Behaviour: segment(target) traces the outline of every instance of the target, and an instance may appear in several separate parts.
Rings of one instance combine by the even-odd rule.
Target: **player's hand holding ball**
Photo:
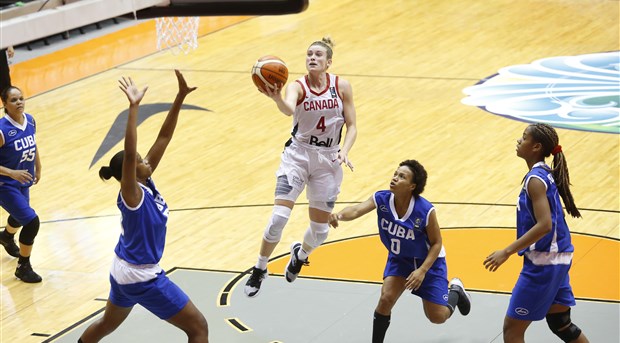
[[[259,58],[252,68],[252,78],[253,82],[259,91],[271,97],[279,93],[286,82],[288,78],[288,69],[285,63],[280,58],[270,55]]]

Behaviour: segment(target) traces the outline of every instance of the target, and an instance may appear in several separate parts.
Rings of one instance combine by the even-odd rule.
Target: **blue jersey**
[[[35,167],[36,145],[35,137],[36,127],[34,119],[30,114],[24,113],[25,119],[21,126],[7,115],[0,119],[0,134],[3,137],[4,143],[0,148],[0,165],[13,170],[27,170],[31,175],[35,176]],[[28,187],[32,185],[32,181],[22,184],[8,176],[0,175],[0,188],[5,185],[19,187]]]
[[[376,207],[378,221],[379,235],[382,242],[389,251],[389,255],[407,259],[415,258],[424,260],[427,257],[430,244],[426,230],[430,213],[434,210],[433,205],[428,201],[422,197],[413,198],[410,202],[408,210],[402,218],[398,217],[394,204],[394,197],[393,193],[387,190],[375,192],[373,197]],[[444,257],[445,253],[443,247],[439,257]]]
[[[168,207],[163,198],[157,190],[151,178],[146,181],[146,186],[139,183],[140,187],[143,191],[143,195],[142,200],[136,208],[129,208],[125,203],[119,191],[117,205],[121,212],[122,217],[121,221],[122,227],[122,231],[115,252],[118,257],[132,264],[140,265],[145,264],[157,264],[161,259],[165,245],[166,227],[169,212]]]
[[[552,174],[549,167],[540,161],[528,172],[525,178],[524,185],[520,193],[517,208],[517,238],[521,237],[533,227],[536,223],[532,202],[527,192],[528,183],[532,178],[536,178],[540,180],[545,184],[546,190],[546,196],[549,203],[552,220],[552,227],[551,231],[536,242],[523,250],[519,251],[519,255],[523,255],[527,251],[547,252],[554,253],[573,252],[574,248],[572,244],[569,229],[566,222],[559,194]]]

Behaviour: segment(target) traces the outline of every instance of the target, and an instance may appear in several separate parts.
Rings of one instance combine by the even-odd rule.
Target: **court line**
[[[300,275],[299,278],[327,281],[347,282],[369,284],[381,284],[383,282],[366,280],[357,280],[325,277],[305,276]],[[230,290],[234,288],[245,275],[249,275],[253,268],[249,268],[238,275],[230,280],[224,288]],[[374,236],[378,236],[378,233],[372,233],[339,239],[332,241],[326,242],[322,245],[328,245],[338,243],[345,241]],[[575,297],[576,300],[606,303],[615,303],[620,304],[620,300],[613,300],[596,298],[580,297]],[[493,294],[510,295],[511,292],[487,290],[481,289],[472,289],[468,288],[468,291],[487,294]],[[270,263],[283,258],[287,258],[291,253],[284,253],[271,258],[268,262]],[[284,277],[284,274],[280,273],[269,273],[270,276]],[[212,271],[209,269],[196,268],[191,270],[204,271]],[[451,227],[447,229],[462,229],[462,227]],[[587,234],[575,233],[575,234],[587,236],[593,236]],[[495,227],[501,229],[509,229],[511,228]],[[606,237],[601,237],[595,236],[598,238],[608,238]],[[228,271],[234,273],[233,271]]]
[[[60,333],[55,334],[42,342],[43,343],[48,343],[63,336],[68,333],[80,326],[84,323],[93,318],[101,313],[105,310],[105,307],[104,307],[100,309],[82,319],[68,327],[59,332]]]
[[[200,207],[192,207],[175,209],[171,209],[170,212],[194,211],[199,210],[224,209],[231,208],[241,208],[264,207],[274,206],[271,202],[267,204],[257,204],[235,205],[206,206]],[[489,206],[511,207],[516,206],[513,204],[491,203],[477,203],[455,202],[432,202],[435,204],[460,205]],[[99,215],[97,216],[90,216],[69,218],[46,221],[42,221],[42,223],[48,222],[55,222],[79,220],[83,219],[98,218],[111,217],[117,215]],[[620,210],[593,209],[589,208],[579,208],[580,211],[615,213],[620,213]],[[357,204],[361,202],[338,202],[335,204]],[[303,203],[299,202],[295,205],[308,205],[308,203]]]
[[[273,206],[273,203],[269,203],[265,204],[228,205],[213,206],[193,207],[184,208],[170,209],[170,212],[196,211],[203,210],[210,210],[225,209],[242,208],[265,207],[269,207]],[[117,214],[107,214],[105,215],[101,215],[77,217],[41,221],[41,224],[58,223],[73,221],[93,219],[116,217],[119,215]],[[456,202],[445,202],[435,201],[434,204],[453,205],[488,206],[511,207],[517,206],[513,204],[493,203],[478,203]],[[516,227],[480,226],[455,226],[453,227],[442,227],[442,229],[452,229],[495,228],[510,228],[514,229]],[[620,210],[595,209],[587,208],[579,208],[580,211],[610,213],[620,213]],[[604,238],[620,241],[620,238],[606,236],[588,233],[574,232],[574,233],[588,236]],[[361,202],[338,202],[336,204],[357,204]],[[310,204],[301,202],[295,204],[299,206],[306,206]],[[0,228],[5,228],[5,226],[0,226]]]
[[[176,266],[166,271],[167,276],[175,271],[180,270],[213,273],[237,274],[229,281],[223,289],[233,289],[239,281],[252,270],[239,271],[215,269],[187,267],[182,267]],[[105,306],[75,323],[55,334],[41,343],[48,343],[63,336],[99,314],[105,310]],[[299,276],[300,279],[306,279],[319,280],[331,282],[345,282],[350,283],[373,284],[381,285],[381,282],[373,281],[365,281],[345,279],[318,277]],[[620,301],[577,297],[574,299],[581,301],[586,301],[613,304],[620,304]],[[510,295],[510,292],[493,291],[474,289],[468,289],[468,291],[479,293],[501,295]],[[369,234],[346,238],[324,243],[330,244],[353,239],[378,235],[376,234]],[[288,257],[289,253],[284,253],[270,259],[269,262],[279,259]],[[284,274],[270,273],[270,276],[284,277]],[[221,294],[217,295],[219,299]]]
[[[479,78],[469,78],[447,77],[419,76],[388,75],[368,74],[354,74],[338,73],[339,76],[346,77],[378,78],[399,79],[431,80],[461,81],[472,81],[476,82],[480,80]],[[218,73],[248,74],[248,70],[223,70],[201,69],[182,69],[185,71],[195,72]],[[155,68],[151,67],[147,68],[133,67],[122,67],[122,66],[117,69],[127,70],[144,71],[159,71],[170,70],[165,68]],[[307,72],[298,72],[289,70],[289,76],[294,75],[302,76],[307,74]]]

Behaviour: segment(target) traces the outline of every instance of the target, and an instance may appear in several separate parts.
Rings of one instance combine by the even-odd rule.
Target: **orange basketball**
[[[268,55],[259,58],[252,68],[252,79],[254,84],[260,89],[265,90],[267,86],[273,89],[276,84],[281,87],[285,84],[288,78],[288,69],[284,61],[275,56]]]

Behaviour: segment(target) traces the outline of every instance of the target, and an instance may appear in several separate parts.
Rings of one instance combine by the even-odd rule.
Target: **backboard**
[[[1,10],[0,15],[3,19],[0,22],[0,48],[21,44],[29,42],[116,17],[126,17],[140,19],[146,19],[162,17],[226,16],[231,15],[278,15],[298,13],[303,11],[309,6],[309,0],[131,0],[93,0],[83,1],[71,0],[55,1],[55,5],[48,8],[49,0],[35,0],[22,7],[33,7],[33,11],[14,17],[9,17],[7,11],[15,9]]]
[[[305,10],[309,4],[309,0],[170,0],[168,6],[156,6],[136,11],[136,18],[142,19],[158,17],[181,16],[216,16],[239,15],[278,15],[299,13]]]

